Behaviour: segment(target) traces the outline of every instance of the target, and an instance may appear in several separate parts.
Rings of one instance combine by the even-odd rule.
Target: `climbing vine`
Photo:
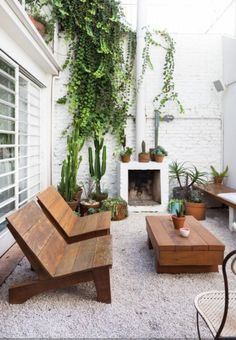
[[[165,62],[163,68],[163,85],[160,93],[156,95],[153,101],[156,110],[162,114],[165,107],[167,103],[171,101],[176,103],[180,113],[184,113],[184,108],[179,99],[178,94],[175,89],[174,78],[175,60],[174,62],[175,47],[175,43],[173,39],[166,30],[155,30],[152,32],[147,28],[145,26],[145,46],[143,50],[143,63],[141,76],[138,82],[138,86],[142,83],[145,72],[149,66],[153,70],[153,66],[150,55],[150,46],[161,47],[166,51],[165,58]],[[160,42],[156,39],[160,37]]]
[[[67,94],[66,98],[62,98],[59,102],[64,103],[66,99],[69,105],[69,110],[75,120],[79,123],[80,129],[80,133],[86,138],[91,137],[98,138],[108,132],[113,133],[117,138],[118,142],[122,142],[128,115],[128,110],[130,105],[133,80],[133,71],[135,55],[136,38],[135,34],[131,31],[125,23],[123,14],[118,0],[113,0],[106,1],[102,0],[41,0],[51,4],[52,10],[52,16],[57,19],[61,28],[64,32],[69,45],[69,49],[66,62],[63,68],[69,68],[70,76],[67,86]]]

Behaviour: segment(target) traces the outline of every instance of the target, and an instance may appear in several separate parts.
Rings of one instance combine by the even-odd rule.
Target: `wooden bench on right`
[[[236,189],[231,188],[221,184],[210,183],[206,183],[208,184],[194,186],[196,187],[195,188],[199,189],[210,197],[216,200],[229,207],[229,229],[232,231],[236,231],[235,223],[236,219]]]

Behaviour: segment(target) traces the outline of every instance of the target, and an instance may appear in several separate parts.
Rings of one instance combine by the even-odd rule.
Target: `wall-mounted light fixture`
[[[236,81],[231,82],[227,84],[226,84],[221,80],[217,80],[213,82],[215,88],[217,92],[221,92],[226,90],[225,89],[233,84],[235,84],[236,82]]]

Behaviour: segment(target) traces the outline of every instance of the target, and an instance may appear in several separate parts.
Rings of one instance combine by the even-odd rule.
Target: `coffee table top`
[[[188,238],[185,238],[179,235],[179,230],[175,229],[172,221],[171,214],[166,216],[146,216],[147,227],[147,231],[151,239],[151,240],[155,242],[154,247],[158,247],[158,249],[163,251],[200,250],[224,250],[225,246],[214,235],[201,225],[202,224],[192,216],[186,216],[185,225],[187,227],[190,229],[190,234]]]

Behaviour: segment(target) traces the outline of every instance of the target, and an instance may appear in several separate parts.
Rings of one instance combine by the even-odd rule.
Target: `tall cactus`
[[[80,164],[82,160],[82,156],[77,157],[82,148],[84,143],[84,139],[80,136],[79,131],[79,127],[77,122],[75,122],[75,125],[71,135],[67,137],[67,158],[63,162],[61,172],[61,180],[58,186],[59,191],[66,201],[71,201],[74,195],[78,189],[77,180],[77,175]]]
[[[104,175],[106,171],[106,147],[104,144],[104,138],[99,139],[97,137],[94,141],[95,152],[94,153],[94,161],[93,158],[93,152],[92,147],[88,147],[89,165],[89,169],[91,177],[95,178],[96,186],[96,194],[100,194],[101,192],[101,179]],[[100,159],[100,155],[102,149],[102,160]]]

